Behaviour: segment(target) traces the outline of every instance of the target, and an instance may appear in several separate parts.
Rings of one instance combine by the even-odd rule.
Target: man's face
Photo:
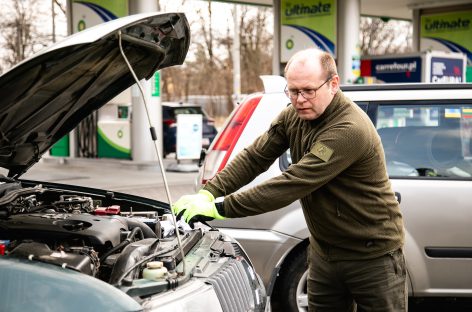
[[[290,97],[291,103],[297,111],[299,117],[304,120],[312,120],[316,119],[323,114],[326,109],[331,102],[338,88],[339,81],[339,77],[336,75],[326,82],[328,78],[321,68],[321,65],[316,62],[295,62],[290,65],[286,74],[287,82],[287,89],[293,94],[297,91],[299,91],[297,96]],[[313,98],[309,98],[314,94],[308,95],[315,89],[317,89],[315,93],[317,95]],[[299,92],[301,91],[305,91],[305,97]]]

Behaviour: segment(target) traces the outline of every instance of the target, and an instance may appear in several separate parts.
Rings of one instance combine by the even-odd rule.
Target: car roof
[[[451,83],[447,84],[429,83],[389,83],[387,84],[377,84],[367,85],[363,84],[353,85],[341,85],[341,89],[344,91],[373,91],[396,90],[423,90],[427,89],[429,90],[452,89],[472,89],[472,83]]]
[[[353,101],[381,101],[385,102],[390,101],[396,101],[405,100],[409,101],[430,100],[454,100],[470,100],[472,97],[472,84],[468,83],[461,83],[457,84],[453,83],[449,84],[419,83],[408,83],[404,84],[388,84],[366,85],[347,85],[341,86],[341,90]]]
[[[388,84],[356,85],[340,85],[341,90],[354,101],[380,101],[403,100],[438,100],[451,99],[470,100],[472,97],[472,83],[450,83],[446,84],[426,83],[390,83]],[[261,76],[264,86],[264,94],[278,93],[282,93],[286,85],[285,77],[280,76],[268,75],[266,76]]]
[[[201,107],[201,105],[189,103],[179,102],[161,102],[162,106],[173,107],[171,108],[186,107]]]

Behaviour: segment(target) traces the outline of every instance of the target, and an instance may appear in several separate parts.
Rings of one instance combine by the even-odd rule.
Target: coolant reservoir
[[[143,271],[143,278],[150,280],[156,280],[163,279],[166,277],[168,272],[167,268],[163,266],[163,262],[159,261],[151,261],[153,262],[148,262],[146,266],[147,266]]]

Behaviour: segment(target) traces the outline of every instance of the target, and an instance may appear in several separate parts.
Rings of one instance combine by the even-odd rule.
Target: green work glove
[[[175,215],[177,216],[184,212],[189,204],[195,202],[195,201],[202,202],[213,202],[215,198],[214,197],[210,192],[202,189],[197,194],[189,195],[185,195],[180,198],[172,205],[172,209]]]
[[[188,204],[182,215],[183,220],[188,224],[192,224],[198,221],[210,221],[214,219],[222,220],[226,218],[222,215],[223,211],[222,207],[222,203],[217,204],[213,201],[214,202],[210,202],[201,200],[197,200]],[[219,205],[220,209],[217,209],[216,205]]]

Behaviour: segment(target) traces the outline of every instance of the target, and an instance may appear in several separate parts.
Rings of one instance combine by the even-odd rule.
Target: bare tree
[[[247,7],[241,12],[240,23],[241,61],[241,73],[243,77],[241,89],[243,93],[251,93],[257,91],[262,90],[262,83],[259,76],[263,74],[270,74],[272,70],[272,57],[271,53],[273,46],[272,34],[267,30],[269,29],[268,20],[273,18],[269,8],[261,8],[257,10],[255,14],[251,14]]]
[[[223,59],[221,64],[223,69],[221,72],[223,85],[221,90],[226,98],[226,104],[224,108],[224,113],[231,112],[234,107],[233,100],[233,94],[235,90],[233,90],[233,81],[234,77],[233,72],[234,68],[233,57],[233,48],[234,40],[232,40],[233,35],[229,27],[230,23],[227,23],[226,32],[226,36],[221,38],[218,40],[219,44],[225,48],[227,52],[227,58]],[[224,114],[219,113],[223,116]]]
[[[190,21],[192,36],[192,42],[190,55],[182,68],[168,68],[163,70],[163,98],[173,100],[187,100],[190,94],[209,95],[209,101],[213,102],[213,96],[219,95],[227,93],[225,80],[228,80],[226,61],[226,56],[219,53],[215,53],[215,47],[220,41],[220,37],[215,37],[215,33],[212,16],[213,12],[212,2],[208,1],[205,6],[197,10],[197,20]],[[219,114],[215,103],[210,103],[211,105],[206,105],[209,115]]]
[[[4,39],[5,45],[7,52],[4,57],[4,61],[8,67],[10,67],[16,64],[25,58],[32,49],[32,29],[33,11],[29,9],[25,2],[19,1],[14,1],[9,5],[12,5],[11,10],[13,14],[6,14],[5,19],[0,22],[2,31],[1,34]]]
[[[206,108],[211,116],[226,116],[233,109],[233,74],[232,49],[234,33],[231,27],[232,23],[228,21],[223,27],[214,24],[212,2],[209,1],[197,11],[198,18],[191,23],[192,41],[191,50],[183,67],[169,68],[163,70],[163,96],[165,100],[186,100],[193,95],[208,95]],[[269,22],[272,17],[271,8],[242,7],[239,24],[240,30],[241,71],[242,80],[241,93],[247,93],[262,90],[262,84],[258,75],[270,73],[272,68],[272,35],[269,31],[270,27]],[[223,105],[221,99],[225,99]]]
[[[403,53],[412,51],[412,27],[411,22],[399,20],[385,20],[380,18],[366,17],[361,17],[360,30],[360,47],[362,55],[366,56],[371,55],[379,55],[388,54]]]
[[[13,66],[43,48],[49,45],[53,42],[53,30],[43,25],[50,25],[46,21],[51,18],[50,6],[45,6],[44,2],[32,0],[5,0],[2,7],[3,14],[0,22],[1,36],[0,45],[1,52],[0,57],[0,70],[3,71]],[[54,5],[58,6],[62,13],[65,18],[65,12],[63,6],[60,1],[54,0]]]

